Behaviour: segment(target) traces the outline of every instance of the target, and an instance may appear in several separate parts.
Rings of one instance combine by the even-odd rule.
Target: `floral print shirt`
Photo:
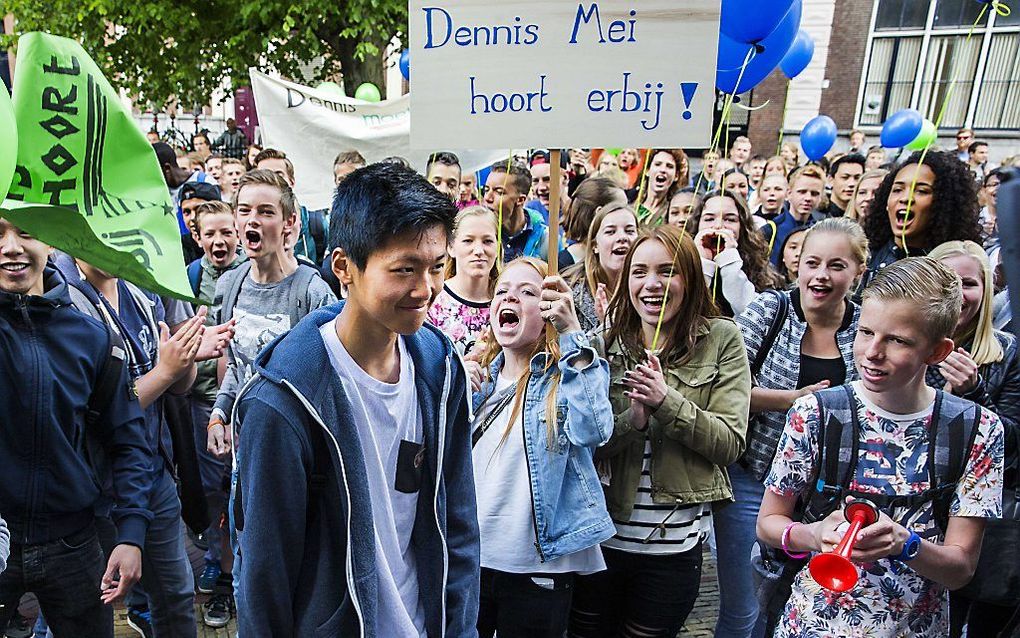
[[[474,302],[463,299],[451,290],[447,284],[437,296],[428,313],[428,320],[450,338],[459,354],[464,355],[468,354],[483,330],[489,323],[489,302]]]
[[[945,587],[914,573],[908,564],[886,558],[859,568],[861,578],[853,590],[840,594],[821,588],[804,568],[797,576],[783,615],[775,634],[776,638],[809,638],[846,637],[889,638],[907,636],[922,638],[948,636],[948,593]],[[863,397],[855,381],[861,431],[858,463],[850,490],[890,495],[916,493],[928,489],[927,456],[927,433],[933,405],[918,414],[900,415],[885,412]],[[982,408],[978,430],[965,470],[952,500],[950,516],[1000,518],[1004,434],[996,415]],[[819,428],[818,405],[814,394],[799,399],[790,410],[776,457],[764,485],[775,493],[787,496],[805,494],[819,455]],[[893,519],[929,541],[941,542],[941,534],[934,520],[932,502],[912,508],[897,508],[890,513]]]

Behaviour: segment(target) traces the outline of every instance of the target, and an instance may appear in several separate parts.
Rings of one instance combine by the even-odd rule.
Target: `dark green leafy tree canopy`
[[[141,102],[161,108],[172,100],[186,106],[206,103],[225,80],[230,88],[248,84],[248,67],[278,72],[285,77],[315,82],[342,76],[349,95],[363,82],[372,82],[384,90],[383,55],[392,38],[402,36],[407,30],[407,0],[183,0],[0,0],[0,15],[14,14],[16,33],[0,37],[0,46],[15,48],[18,33],[42,31],[79,40],[115,86],[126,89]]]

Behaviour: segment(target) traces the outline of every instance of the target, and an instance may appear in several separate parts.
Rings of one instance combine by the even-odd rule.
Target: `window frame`
[[[865,95],[874,48],[875,40],[897,38],[921,37],[921,44],[916,75],[911,91],[909,108],[918,108],[932,39],[950,36],[966,36],[970,31],[970,26],[950,27],[934,27],[934,21],[938,0],[928,0],[928,10],[924,28],[890,29],[876,30],[880,0],[874,0],[866,45],[866,55],[862,66],[854,120],[855,127],[876,126],[872,124],[862,124]],[[997,13],[990,6],[984,19],[984,24],[975,29],[972,38],[979,41],[979,50],[970,94],[967,98],[967,105],[962,126],[972,129],[977,111],[981,87],[989,61],[988,57],[993,35],[1006,34],[1020,34],[1020,24],[996,26]],[[987,131],[1018,131],[1020,127],[1011,128],[998,127],[980,129]],[[947,125],[940,128],[942,132],[960,127]],[[942,103],[932,105],[934,116]]]

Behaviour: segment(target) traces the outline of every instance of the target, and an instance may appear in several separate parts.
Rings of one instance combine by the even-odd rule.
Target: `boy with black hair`
[[[456,202],[459,196],[459,192],[462,169],[459,159],[454,153],[442,151],[431,155],[426,168],[426,179],[431,183],[441,192],[450,197],[451,201]]]
[[[948,589],[959,589],[971,579],[977,564],[986,519],[1001,516],[1004,439],[1003,427],[994,414],[968,401],[925,385],[926,367],[939,364],[954,350],[953,335],[961,309],[962,294],[958,276],[933,258],[907,258],[883,269],[865,290],[853,355],[862,380],[805,396],[793,405],[768,478],[757,525],[759,539],[786,552],[793,561],[804,560],[809,552],[831,552],[844,535],[845,506],[852,498],[869,500],[880,512],[878,520],[858,533],[850,558],[860,569],[860,580],[853,589],[841,594],[822,589],[797,562],[791,563],[792,591],[780,614],[775,636],[860,635],[890,638],[907,635],[922,638],[948,635]],[[794,516],[801,499],[803,516]]]
[[[537,211],[525,208],[525,203],[532,186],[532,175],[528,169],[514,162],[500,161],[492,165],[483,190],[483,204],[495,213],[502,223],[502,254],[505,264],[521,256],[535,257],[546,260],[548,253],[548,226]]]
[[[244,452],[240,458],[240,492],[244,522],[241,541],[243,595],[239,601],[240,632],[266,635],[475,636],[479,590],[479,545],[471,462],[466,376],[449,340],[425,322],[429,306],[441,289],[456,207],[412,169],[379,163],[352,173],[339,187],[331,214],[332,269],[349,291],[345,303],[318,311],[263,351],[256,362],[257,375],[238,401],[235,421],[242,429]]]
[[[60,636],[113,636],[103,607],[125,596],[141,575],[143,543],[152,514],[147,506],[152,485],[152,452],[144,438],[143,416],[124,363],[123,350],[113,347],[114,339],[107,327],[73,309],[64,277],[46,261],[52,250],[0,217],[0,352],[0,422],[8,426],[0,440],[0,507],[10,527],[11,553],[6,569],[0,576],[0,627],[6,627],[26,590],[34,592],[51,627]],[[103,498],[90,455],[101,449],[111,472],[115,501],[112,511],[117,537],[104,575],[94,513]]]
[[[222,197],[221,190],[218,185],[201,182],[187,182],[180,189],[180,201],[181,219],[188,232],[181,237],[185,263],[190,263],[202,257],[203,251],[196,238],[193,225],[195,210],[201,205],[207,202],[219,202]]]
[[[842,217],[853,197],[857,184],[865,171],[866,160],[863,155],[852,153],[843,156],[832,162],[827,171],[827,185],[830,190],[828,207],[822,212],[825,217]]]
[[[989,145],[986,141],[976,140],[968,148],[968,163],[978,185],[982,185],[983,183],[989,156]]]

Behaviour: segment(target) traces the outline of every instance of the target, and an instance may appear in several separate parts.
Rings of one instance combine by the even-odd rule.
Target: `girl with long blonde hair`
[[[490,332],[480,365],[468,362],[477,385],[472,440],[481,548],[481,593],[478,629],[480,636],[527,636],[561,638],[566,630],[575,576],[605,569],[599,544],[614,533],[593,461],[595,450],[608,441],[613,429],[613,415],[608,395],[609,365],[590,347],[574,312],[571,290],[560,276],[550,276],[546,262],[522,257],[508,264],[498,279],[490,309]]]

